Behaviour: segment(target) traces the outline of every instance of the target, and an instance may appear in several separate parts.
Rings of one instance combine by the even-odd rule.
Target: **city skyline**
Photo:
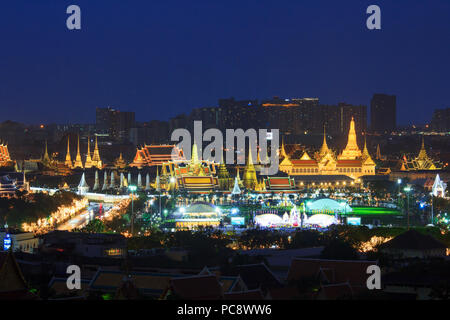
[[[32,123],[65,123],[69,118],[72,123],[89,123],[96,107],[112,106],[122,110],[135,111],[137,120],[165,120],[198,107],[215,105],[219,98],[233,97],[237,99],[281,97],[319,97],[322,104],[336,104],[340,102],[369,106],[373,93],[384,93],[397,96],[398,123],[402,125],[432,120],[430,111],[448,107],[445,76],[450,72],[446,59],[450,54],[450,46],[447,40],[450,21],[447,2],[435,0],[432,6],[422,6],[419,1],[397,2],[380,1],[383,26],[381,30],[368,30],[365,25],[367,3],[354,1],[340,4],[325,0],[303,4],[287,1],[280,4],[261,3],[227,4],[199,2],[187,5],[176,1],[169,4],[140,3],[132,7],[124,4],[96,4],[81,0],[77,2],[83,13],[82,30],[70,31],[65,26],[67,1],[56,4],[47,0],[38,4],[6,4],[0,15],[0,25],[5,49],[0,54],[2,64],[0,104],[7,112],[0,119]]]

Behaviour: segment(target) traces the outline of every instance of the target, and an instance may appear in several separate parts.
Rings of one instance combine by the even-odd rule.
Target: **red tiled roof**
[[[361,161],[359,160],[338,160],[336,165],[337,167],[354,166],[361,166]]]
[[[291,163],[295,166],[303,166],[301,165],[308,166],[316,166],[318,165],[316,161],[314,160],[302,160],[298,159],[300,160],[291,160]]]
[[[222,296],[222,288],[216,276],[214,275],[208,275],[204,276],[198,276],[182,278],[172,279],[171,282],[171,287],[174,293],[182,299],[191,300],[219,300]]]
[[[288,280],[298,280],[304,277],[318,277],[322,270],[322,276],[326,276],[326,280],[330,282],[337,283],[349,282],[350,285],[355,286],[365,286],[367,279],[367,267],[378,263],[374,261],[346,260],[306,259],[308,258],[297,258],[292,260],[288,275]]]

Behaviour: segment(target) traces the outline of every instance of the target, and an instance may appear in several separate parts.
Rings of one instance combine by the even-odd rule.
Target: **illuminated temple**
[[[366,175],[375,175],[375,163],[368,152],[366,143],[364,143],[364,147],[362,151],[358,147],[354,120],[352,117],[350,125],[347,144],[344,150],[338,155],[328,147],[326,140],[326,135],[324,131],[323,143],[319,151],[315,153],[312,157],[305,151],[299,159],[291,159],[284,149],[284,142],[282,145],[280,154],[284,157],[279,166],[279,170],[293,176],[300,175],[344,175],[354,179]]]
[[[77,153],[74,162],[72,162],[70,151],[70,143],[68,138],[67,144],[67,148],[66,157],[64,163],[67,167],[72,169],[81,168],[81,169],[85,168],[87,169],[92,168],[103,169],[103,163],[100,157],[100,153],[99,152],[97,136],[96,135],[95,141],[95,145],[93,153],[91,157],[90,144],[90,139],[88,138],[87,152],[85,162],[83,162],[80,151],[80,147],[79,136],[77,143]],[[47,146],[46,148],[46,155],[47,153]],[[48,158],[48,154],[46,157]]]
[[[161,188],[168,190],[176,190],[192,192],[210,192],[219,189],[219,180],[217,176],[220,164],[205,160],[198,159],[197,146],[194,142],[192,148],[192,155],[190,161],[182,160],[176,161],[170,160],[161,164],[161,176],[157,175]],[[155,181],[155,189],[157,187]],[[180,155],[182,155],[182,149],[181,151]]]
[[[8,146],[5,144],[1,143],[0,146],[0,167],[4,166],[8,166],[11,165],[12,161],[8,150]]]
[[[173,161],[181,161],[185,160],[184,156],[183,151],[174,145],[144,145],[146,146],[137,149],[136,154],[133,161],[130,165],[132,167],[136,167],[140,169],[144,167],[155,166],[159,166],[166,162]]]
[[[442,168],[442,164],[436,161],[433,161],[427,154],[425,148],[424,140],[422,137],[422,143],[421,148],[417,157],[410,159],[408,159],[404,156],[402,160],[401,171],[409,171],[430,170],[439,170]]]

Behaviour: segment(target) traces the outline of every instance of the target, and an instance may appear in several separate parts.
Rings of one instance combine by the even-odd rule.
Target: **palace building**
[[[11,161],[10,155],[8,150],[8,146],[5,144],[1,143],[0,146],[0,167],[4,166],[8,166],[11,165],[12,159]]]
[[[217,176],[220,164],[205,160],[199,160],[197,150],[197,145],[194,143],[192,147],[192,155],[190,161],[183,160],[175,161],[171,160],[167,162],[162,162],[161,177],[157,175],[155,186],[156,189],[161,188],[168,190],[175,190],[204,193],[213,191],[219,189],[219,180]],[[183,154],[181,149],[180,151],[179,155]]]
[[[132,167],[136,167],[140,169],[144,167],[154,166],[158,166],[170,161],[181,161],[186,160],[184,156],[183,151],[174,145],[144,145],[146,146],[137,149],[136,154],[133,161],[130,165]]]
[[[417,157],[411,159],[407,159],[405,155],[403,158],[400,170],[403,171],[408,171],[431,170],[438,170],[442,169],[442,163],[432,160],[427,154],[425,148],[424,140],[422,137],[422,143],[421,148]]]
[[[375,163],[368,152],[366,143],[364,143],[364,147],[362,151],[358,147],[355,129],[355,122],[352,117],[350,125],[347,144],[344,150],[338,155],[328,147],[326,140],[326,135],[324,130],[323,143],[319,151],[315,153],[312,157],[305,151],[299,159],[291,159],[284,149],[284,142],[282,145],[280,155],[284,157],[279,166],[279,170],[293,176],[306,175],[342,175],[350,177],[353,179],[366,175],[375,175]]]

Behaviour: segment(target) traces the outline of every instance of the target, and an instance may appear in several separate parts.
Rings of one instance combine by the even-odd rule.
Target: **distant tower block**
[[[104,172],[104,180],[102,188],[102,191],[104,191],[108,189],[108,178],[106,170]]]
[[[95,174],[95,181],[93,189],[95,191],[99,189],[100,187],[99,182],[99,178],[98,171],[96,171]]]

